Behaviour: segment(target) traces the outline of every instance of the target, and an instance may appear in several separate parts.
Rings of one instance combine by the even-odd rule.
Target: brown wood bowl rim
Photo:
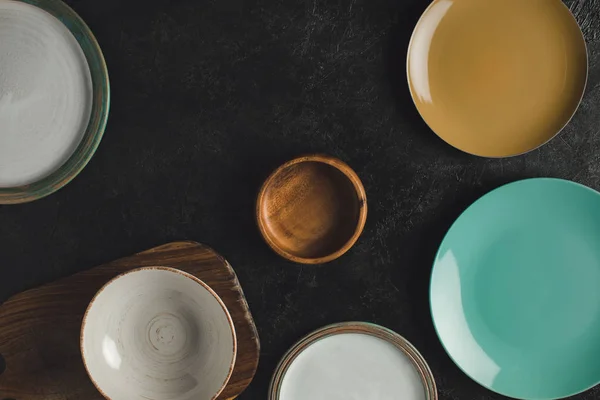
[[[99,393],[108,400],[112,400],[109,396],[104,393],[92,376],[88,368],[84,353],[83,341],[84,337],[84,329],[86,324],[88,313],[99,295],[113,282],[129,274],[145,270],[161,270],[179,274],[196,282],[205,289],[215,298],[222,308],[227,318],[233,337],[233,356],[231,364],[229,368],[228,374],[223,384],[217,393],[213,396],[211,400],[216,400],[220,394],[224,391],[231,378],[236,362],[238,346],[237,340],[237,336],[234,323],[229,311],[220,296],[207,284],[200,279],[189,273],[172,267],[156,266],[149,266],[136,268],[119,274],[111,279],[102,286],[94,296],[87,307],[83,317],[80,332],[80,351],[86,372],[92,383]]]
[[[406,355],[411,361],[421,378],[426,394],[426,400],[438,400],[437,386],[432,372],[425,359],[420,353],[409,341],[399,334],[389,329],[373,323],[356,321],[350,321],[325,326],[305,336],[288,350],[283,357],[276,368],[270,383],[268,400],[280,400],[281,387],[286,374],[289,368],[299,355],[310,346],[322,339],[339,334],[348,333],[357,333],[370,335],[386,341],[392,344]]]
[[[366,192],[362,182],[356,172],[347,164],[341,160],[335,157],[322,154],[314,154],[297,157],[283,164],[274,170],[265,181],[261,187],[256,202],[256,219],[261,235],[268,245],[277,253],[284,258],[294,262],[305,264],[318,264],[330,262],[338,258],[347,252],[356,242],[364,229],[366,222],[368,210]],[[335,168],[343,174],[352,184],[358,199],[362,204],[359,208],[359,214],[354,233],[347,242],[334,252],[325,256],[312,258],[308,257],[300,257],[289,252],[280,247],[271,237],[264,221],[264,216],[262,210],[262,205],[265,200],[266,192],[277,175],[291,166],[306,162],[312,162],[323,163]]]

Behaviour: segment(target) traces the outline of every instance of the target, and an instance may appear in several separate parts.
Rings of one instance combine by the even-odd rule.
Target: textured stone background
[[[502,160],[481,159],[458,152],[438,139],[420,119],[410,99],[405,81],[405,55],[410,34],[427,0],[244,0],[69,0],[69,4],[90,24],[105,53],[112,81],[112,107],[107,131],[97,154],[80,176],[60,192],[32,204],[0,207],[0,301],[21,291],[172,240],[189,239],[207,243],[225,256],[237,270],[261,334],[262,352],[259,373],[241,399],[265,399],[270,377],[279,358],[299,337],[325,324],[347,320],[368,320],[388,327],[407,337],[425,355],[437,379],[441,400],[502,399],[469,380],[448,358],[435,336],[428,310],[427,286],[434,252],[449,225],[469,204],[493,188],[520,178],[546,176],[570,179],[600,189],[600,1],[582,0],[567,2],[583,27],[590,51],[589,85],[584,100],[572,123],[551,143],[525,156]],[[253,223],[253,201],[262,179],[280,163],[298,154],[317,151],[337,155],[356,169],[367,189],[370,212],[364,235],[347,255],[329,265],[309,267],[284,262],[263,244]],[[576,399],[600,399],[600,391],[592,390]]]

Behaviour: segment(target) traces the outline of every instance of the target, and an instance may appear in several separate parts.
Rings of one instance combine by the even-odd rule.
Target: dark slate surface
[[[234,265],[244,288],[263,341],[259,373],[241,399],[265,399],[270,375],[283,352],[304,334],[325,324],[347,320],[368,320],[388,327],[405,336],[421,350],[435,374],[442,400],[478,400],[503,398],[476,385],[454,366],[436,339],[428,312],[427,287],[434,251],[451,222],[474,200],[497,186],[525,177],[546,176],[571,179],[600,190],[600,1],[592,0],[569,1],[585,33],[590,53],[589,86],[580,110],[565,131],[548,145],[525,156],[502,160],[481,159],[463,154],[440,141],[420,119],[408,95],[405,78],[405,56],[409,36],[427,0],[373,0],[305,1],[281,0],[69,0],[89,24],[103,47],[112,79],[112,108],[106,135],[94,159],[78,178],[58,193],[32,204],[0,207],[0,299],[75,272],[173,240],[190,239],[210,244]],[[304,152],[330,153],[347,161],[364,180],[371,212],[362,238],[346,256],[326,266],[298,266],[280,259],[263,244],[253,222],[253,200],[262,179],[278,164]],[[575,398],[600,399],[598,389]]]

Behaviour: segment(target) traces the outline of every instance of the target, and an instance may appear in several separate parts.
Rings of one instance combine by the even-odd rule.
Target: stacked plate
[[[106,65],[100,49],[90,30],[74,11],[60,1],[41,0],[37,1],[0,1],[0,96],[0,204],[27,202],[43,197],[54,192],[69,182],[80,172],[90,159],[98,146],[105,128],[109,110],[109,83]]]
[[[284,357],[280,363],[273,378],[268,400],[306,400],[344,399],[387,400],[401,399],[408,400],[437,400],[437,394],[433,376],[424,359],[410,343],[394,332],[376,325],[360,322],[349,322],[324,327],[308,335],[294,346]]]

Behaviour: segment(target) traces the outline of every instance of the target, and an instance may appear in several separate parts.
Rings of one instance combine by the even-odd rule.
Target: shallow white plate
[[[97,147],[105,127],[108,110],[109,94],[108,77],[105,63],[98,45],[89,29],[73,10],[60,1],[40,0],[0,0],[0,101],[0,204],[29,201],[50,194],[71,180],[85,165]]]
[[[360,322],[348,322],[328,326],[314,332],[307,336],[299,342],[283,357],[272,379],[269,400],[437,400],[437,393],[433,376],[424,359],[410,343],[394,332],[376,325]]]

